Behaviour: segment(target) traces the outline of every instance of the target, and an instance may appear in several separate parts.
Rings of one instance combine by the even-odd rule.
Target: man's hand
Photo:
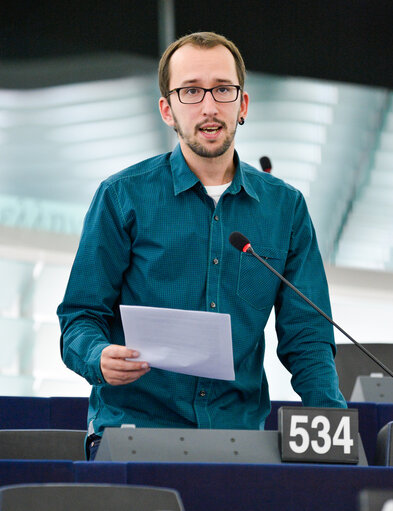
[[[139,356],[138,352],[119,345],[110,345],[102,350],[100,364],[101,370],[106,382],[112,385],[124,385],[135,381],[148,372],[150,368],[146,362],[142,361],[131,361],[126,359],[131,358],[135,358]]]

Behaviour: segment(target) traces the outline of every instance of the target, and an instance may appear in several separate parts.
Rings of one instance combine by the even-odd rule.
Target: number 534
[[[332,436],[330,431],[331,427],[330,421],[327,417],[320,415],[314,417],[308,426],[309,417],[305,415],[292,415],[289,434],[290,438],[296,438],[296,440],[290,440],[289,445],[292,451],[297,454],[301,454],[307,451],[310,446],[313,451],[318,454],[326,454],[332,446],[342,446],[344,454],[350,454],[354,442],[350,434],[350,417],[346,416],[342,417],[337,427]],[[310,426],[312,430],[317,430],[318,440],[311,440],[309,432]],[[307,424],[308,428],[303,426]]]

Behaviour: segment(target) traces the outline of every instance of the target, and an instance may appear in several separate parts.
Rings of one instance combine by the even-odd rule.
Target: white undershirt
[[[205,187],[206,190],[208,195],[214,200],[216,206],[221,196],[224,192],[231,184],[233,182],[229,182],[222,185],[206,186]]]

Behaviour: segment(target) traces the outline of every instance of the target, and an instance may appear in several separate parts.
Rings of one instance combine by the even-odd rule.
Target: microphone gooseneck
[[[290,282],[254,251],[248,239],[241,233],[236,231],[231,233],[229,240],[232,245],[241,252],[246,252],[257,258],[264,265],[282,281],[295,292],[313,308],[334,326],[342,333],[361,350],[387,373],[393,377],[393,372],[387,367],[361,344],[359,343],[317,306],[308,298],[302,293]]]

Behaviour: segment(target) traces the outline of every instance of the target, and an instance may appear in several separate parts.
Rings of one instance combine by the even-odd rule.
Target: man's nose
[[[217,113],[218,108],[217,107],[217,103],[214,99],[213,96],[212,91],[206,91],[205,97],[204,98],[202,102],[202,110],[205,115],[211,114],[210,115]]]

